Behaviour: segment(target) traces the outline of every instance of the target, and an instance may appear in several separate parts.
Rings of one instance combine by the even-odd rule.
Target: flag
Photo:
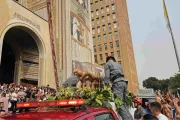
[[[170,24],[168,15],[166,5],[164,0],[163,1],[163,5],[164,11],[164,15],[167,25],[166,25],[170,33]]]

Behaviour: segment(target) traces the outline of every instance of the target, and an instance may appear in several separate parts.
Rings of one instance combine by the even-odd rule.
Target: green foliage
[[[132,107],[133,105],[134,94],[129,92],[130,91],[128,91],[126,99],[126,104],[128,107]]]
[[[168,79],[166,80],[158,80],[158,79],[154,77],[151,77],[143,81],[143,87],[147,88],[151,88],[155,90],[156,92],[156,90],[167,91],[168,89],[169,80]]]
[[[176,74],[176,75],[170,78],[169,88],[174,91],[178,89],[179,87],[180,89],[180,74]]]
[[[49,100],[55,100],[56,97],[54,96],[50,96],[46,99]]]
[[[78,89],[71,87],[66,87],[68,88],[62,87],[61,86],[60,91],[56,96],[55,99],[59,100],[66,99],[86,99],[85,104],[89,106],[100,107],[106,107],[110,108],[111,107],[108,103],[113,101],[113,93],[112,93],[110,88],[106,87],[105,87],[101,89],[94,89],[86,88]]]
[[[78,89],[73,87],[69,87],[65,88],[66,87],[60,87],[60,92],[57,93],[56,96],[51,96],[47,99],[50,100],[56,100],[73,99],[85,99],[85,103],[87,106],[94,107],[104,107],[109,108],[111,109],[112,107],[110,103],[111,102],[115,102],[117,108],[119,108],[122,103],[122,102],[119,98],[115,98],[114,100],[114,94],[112,92],[110,87],[105,87],[101,89],[96,89],[84,88]],[[128,92],[127,96],[127,100],[126,103],[128,106],[128,107],[132,106],[133,94]]]
[[[149,77],[149,78],[143,81],[143,87],[148,88],[153,88],[154,90],[158,90],[160,87],[159,80],[157,78],[153,77]],[[157,84],[157,85],[156,86],[156,84]]]
[[[162,91],[167,92],[169,87],[170,81],[170,79],[165,79],[167,80],[163,80],[159,81],[161,82],[161,89]]]
[[[158,79],[154,77],[150,77],[147,79],[143,81],[143,87],[147,88],[151,88],[155,90],[156,92],[156,90],[160,90],[166,92],[170,89],[173,91],[178,90],[176,89],[180,88],[180,74],[178,74],[174,75],[175,76],[169,78],[169,79],[162,80],[158,80]]]
[[[116,105],[117,109],[119,109],[121,104],[122,104],[122,101],[118,98],[116,97],[114,101]]]

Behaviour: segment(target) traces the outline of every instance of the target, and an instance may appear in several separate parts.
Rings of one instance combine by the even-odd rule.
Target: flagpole
[[[174,37],[171,27],[171,26],[170,24],[170,29],[171,33],[170,31],[172,39],[175,52],[178,65],[179,69],[179,73],[180,71],[180,62],[178,53],[175,40]]]
[[[167,14],[167,18],[169,26],[170,31],[169,29],[171,36],[174,48],[177,61],[179,70],[180,73],[180,62],[178,53],[177,49],[176,44],[172,30],[171,25],[169,18],[168,13]],[[166,11],[167,13],[167,10],[165,0],[164,3]]]

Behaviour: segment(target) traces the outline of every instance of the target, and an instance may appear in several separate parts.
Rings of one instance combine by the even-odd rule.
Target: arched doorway
[[[1,73],[2,80],[0,79],[1,84],[4,83],[11,83],[13,82],[17,84],[36,85],[40,85],[41,80],[42,76],[42,62],[43,64],[42,55],[42,47],[41,42],[34,32],[32,31],[28,28],[21,26],[17,26],[9,29],[5,34],[3,41],[2,53],[1,60],[0,70],[5,72],[8,75],[2,74]]]
[[[3,46],[2,57],[0,69],[0,82],[1,84],[5,83],[8,84],[14,82],[14,76],[15,60],[15,54],[13,50],[10,45],[6,42],[4,42]]]

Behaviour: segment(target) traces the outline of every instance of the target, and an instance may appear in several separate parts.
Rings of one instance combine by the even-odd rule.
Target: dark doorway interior
[[[14,79],[14,75],[15,61],[15,55],[13,50],[9,44],[4,41],[2,51],[1,61],[0,70],[0,82],[1,84],[6,83],[6,84],[13,83]]]

